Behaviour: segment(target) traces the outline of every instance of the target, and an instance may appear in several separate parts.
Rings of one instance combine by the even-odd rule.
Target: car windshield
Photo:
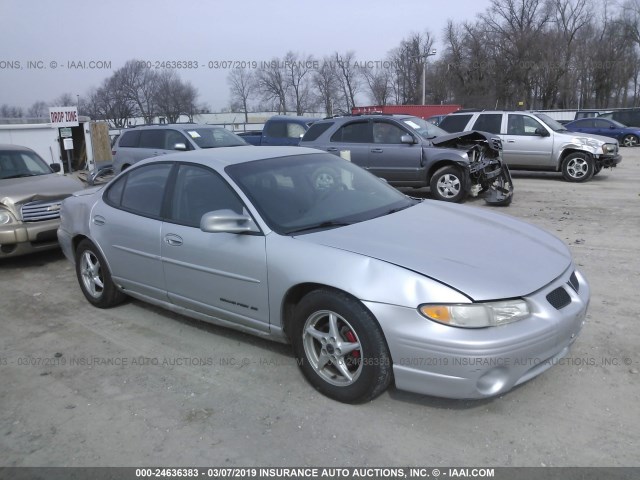
[[[320,153],[273,158],[229,166],[224,169],[251,201],[272,230],[285,235],[305,233],[357,223],[401,210],[420,202],[402,194],[382,180],[349,162],[330,154]]]
[[[535,116],[539,118],[541,120],[550,128],[554,131],[559,132],[568,131],[565,127],[565,126],[548,116],[544,114],[536,113]]]
[[[249,145],[243,139],[231,132],[223,128],[193,128],[191,129],[185,129],[185,132],[201,149],[224,147]]]
[[[6,151],[0,151],[0,179],[6,179],[26,177],[50,174],[53,172],[40,157],[35,152],[23,151],[16,151],[8,150]]]
[[[400,120],[402,123],[409,128],[417,133],[422,137],[429,140],[435,138],[439,136],[447,135],[448,133],[442,129],[437,126],[418,117],[411,117]]]

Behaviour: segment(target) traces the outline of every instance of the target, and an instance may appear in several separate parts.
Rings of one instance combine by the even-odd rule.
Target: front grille
[[[559,310],[571,303],[571,298],[564,288],[565,287],[558,287],[546,296],[547,301],[555,308]]]
[[[31,202],[23,205],[21,209],[22,219],[25,222],[36,222],[49,220],[59,218],[60,214],[61,200],[48,201],[43,201]]]
[[[577,277],[575,273],[576,272],[573,272],[570,277],[568,284],[572,287],[575,292],[579,292],[580,285]]]

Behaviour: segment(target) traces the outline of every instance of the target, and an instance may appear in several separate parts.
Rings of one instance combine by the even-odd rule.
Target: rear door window
[[[500,134],[502,120],[502,116],[501,112],[496,114],[480,114],[476,120],[472,128],[473,130],[477,130],[487,132],[494,134]]]
[[[333,142],[356,143],[373,143],[373,139],[371,123],[367,121],[362,121],[358,122],[354,122],[347,124],[342,127],[332,136],[331,141]]]
[[[451,115],[444,117],[438,126],[448,132],[451,133],[464,131],[467,124],[471,118],[473,114],[463,114],[459,115]]]
[[[313,124],[305,134],[302,141],[313,141],[317,139],[326,131],[333,125],[333,122],[327,122],[325,123],[319,123]]]
[[[128,131],[122,134],[120,138],[118,143],[119,147],[131,147],[135,148],[138,147],[140,135],[140,130],[134,130],[132,131]]]
[[[150,130],[145,130],[141,131],[140,135],[139,148],[165,149],[165,130],[160,130],[152,129]]]

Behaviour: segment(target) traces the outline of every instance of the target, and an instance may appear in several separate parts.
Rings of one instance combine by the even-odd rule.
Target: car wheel
[[[80,242],[75,254],[76,272],[79,284],[84,295],[90,303],[99,308],[108,308],[117,305],[123,301],[126,297],[116,286],[112,280],[111,275],[104,259],[93,243],[85,239]]]
[[[595,170],[593,158],[589,155],[584,153],[577,152],[566,156],[562,163],[562,175],[566,181],[575,182],[585,182],[592,178]]]
[[[345,294],[323,290],[317,290],[306,295],[295,308],[292,335],[292,343],[299,366],[307,379],[318,391],[331,398],[346,403],[356,403],[371,400],[383,392],[391,382],[392,370],[390,356],[383,334],[375,318],[361,303]]]
[[[639,140],[637,136],[632,134],[630,134],[623,137],[622,141],[622,145],[626,147],[634,147],[638,145]]]
[[[430,183],[430,187],[432,195],[435,199],[450,202],[463,202],[466,193],[464,187],[463,177],[459,168],[451,165],[438,169],[431,178]]]

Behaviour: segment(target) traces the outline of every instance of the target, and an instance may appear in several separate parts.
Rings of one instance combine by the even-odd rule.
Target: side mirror
[[[202,217],[200,224],[200,229],[205,232],[212,233],[243,233],[254,232],[258,233],[260,230],[253,220],[249,215],[241,215],[229,209],[223,209],[205,213]]]
[[[401,143],[406,144],[414,144],[415,142],[414,138],[411,135],[405,134],[401,136]]]
[[[58,173],[61,171],[61,167],[60,164],[56,163],[51,163],[53,164],[49,164],[50,167],[54,173]]]
[[[173,147],[174,150],[185,151],[187,150],[187,147],[185,143],[175,143]]]
[[[538,127],[535,131],[535,135],[543,137],[546,137],[550,135],[548,131],[545,129]]]

